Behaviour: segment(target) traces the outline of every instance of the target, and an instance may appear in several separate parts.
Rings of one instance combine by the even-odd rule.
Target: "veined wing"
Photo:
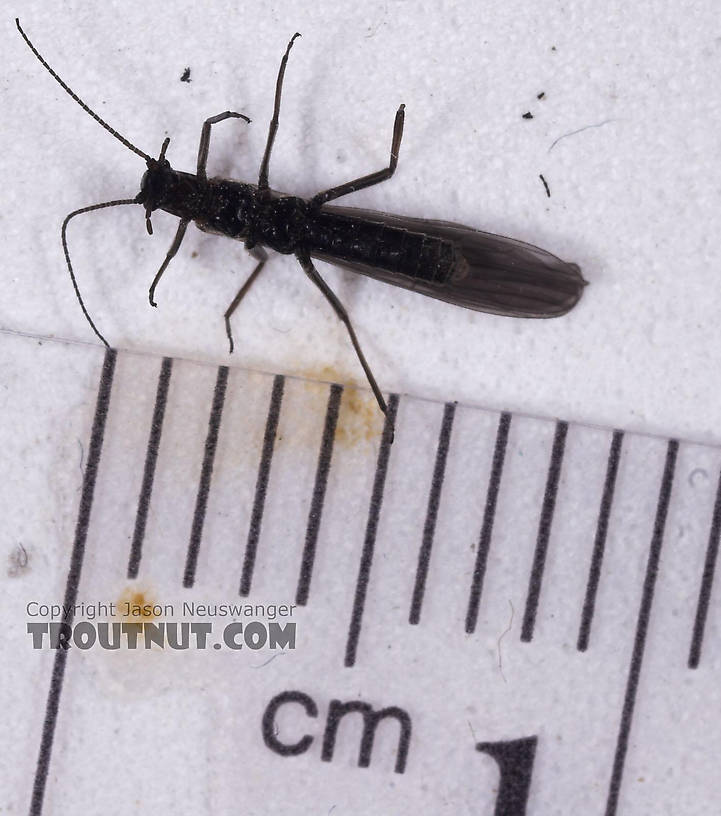
[[[544,318],[560,316],[569,311],[579,300],[586,283],[577,264],[563,261],[546,251],[518,240],[476,230],[455,223],[394,215],[365,209],[324,206],[323,210],[338,216],[362,220],[433,237],[452,243],[456,252],[457,261],[448,280],[441,283],[425,280],[412,274],[399,274],[367,264],[338,258],[323,252],[310,252],[314,257],[391,284],[403,287],[437,299],[472,309],[506,316]]]

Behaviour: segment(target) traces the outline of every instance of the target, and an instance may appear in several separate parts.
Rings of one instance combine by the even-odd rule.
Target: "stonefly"
[[[212,126],[231,117],[251,121],[241,113],[225,111],[207,119],[202,128],[195,174],[174,170],[166,158],[169,138],[164,140],[157,160],[140,150],[91,110],[49,65],[32,44],[16,19],[17,28],[34,55],[66,92],[109,133],[147,162],[137,197],[110,201],[74,210],[64,220],[61,233],[66,262],[81,309],[99,340],[109,345],[92,320],[84,304],[74,275],[67,244],[67,225],[76,215],[118,205],[137,204],[144,206],[147,231],[152,234],[151,213],[158,208],[180,218],[175,238],[149,289],[150,305],[156,306],[154,290],[178,250],[191,220],[201,230],[243,241],[258,263],[225,312],[225,326],[232,354],[231,316],[267,262],[264,246],[284,254],[294,254],[307,276],[320,290],[346,328],[381,411],[387,413],[387,405],[363,353],[345,308],[317,271],[312,259],[319,259],[379,280],[466,308],[512,317],[549,318],[566,314],[578,301],[586,283],[577,264],[564,262],[548,252],[522,242],[448,222],[406,217],[368,210],[327,206],[330,201],[389,179],[396,169],[404,122],[404,104],[396,112],[388,167],[322,192],[307,200],[272,190],[269,185],[269,162],[278,127],[283,80],[290,49],[299,34],[293,35],[282,58],[276,82],[274,108],[257,184],[207,177],[206,168]]]

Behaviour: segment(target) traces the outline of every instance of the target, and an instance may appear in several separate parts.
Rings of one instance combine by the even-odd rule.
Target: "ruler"
[[[3,740],[7,811],[52,814],[93,811],[106,813],[399,814],[709,814],[721,809],[721,778],[716,769],[720,736],[721,598],[713,582],[721,525],[721,449],[709,446],[390,394],[385,423],[369,393],[322,383],[185,361],[6,336],[3,445],[9,464],[3,511],[10,551],[4,592],[12,613],[6,624],[7,725]],[[41,622],[39,604],[65,603],[61,622],[76,627],[114,616],[88,617],[93,604],[132,602],[151,607],[154,622],[201,620],[212,624],[212,647],[182,648],[35,648],[27,624]],[[269,625],[274,607],[287,606],[295,642],[227,648],[220,634],[231,621]]]

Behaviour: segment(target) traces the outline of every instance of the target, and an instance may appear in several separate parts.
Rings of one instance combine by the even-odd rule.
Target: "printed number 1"
[[[498,742],[481,742],[476,745],[476,750],[492,756],[500,768],[500,780],[494,816],[525,816],[528,799],[537,742],[537,737],[533,736],[512,741]]]

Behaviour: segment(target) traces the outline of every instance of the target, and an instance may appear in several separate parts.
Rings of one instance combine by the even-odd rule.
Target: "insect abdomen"
[[[312,218],[309,233],[310,253],[367,265],[415,280],[438,284],[447,282],[457,261],[455,248],[452,242],[433,236],[426,235],[368,220],[343,216],[322,211]]]

